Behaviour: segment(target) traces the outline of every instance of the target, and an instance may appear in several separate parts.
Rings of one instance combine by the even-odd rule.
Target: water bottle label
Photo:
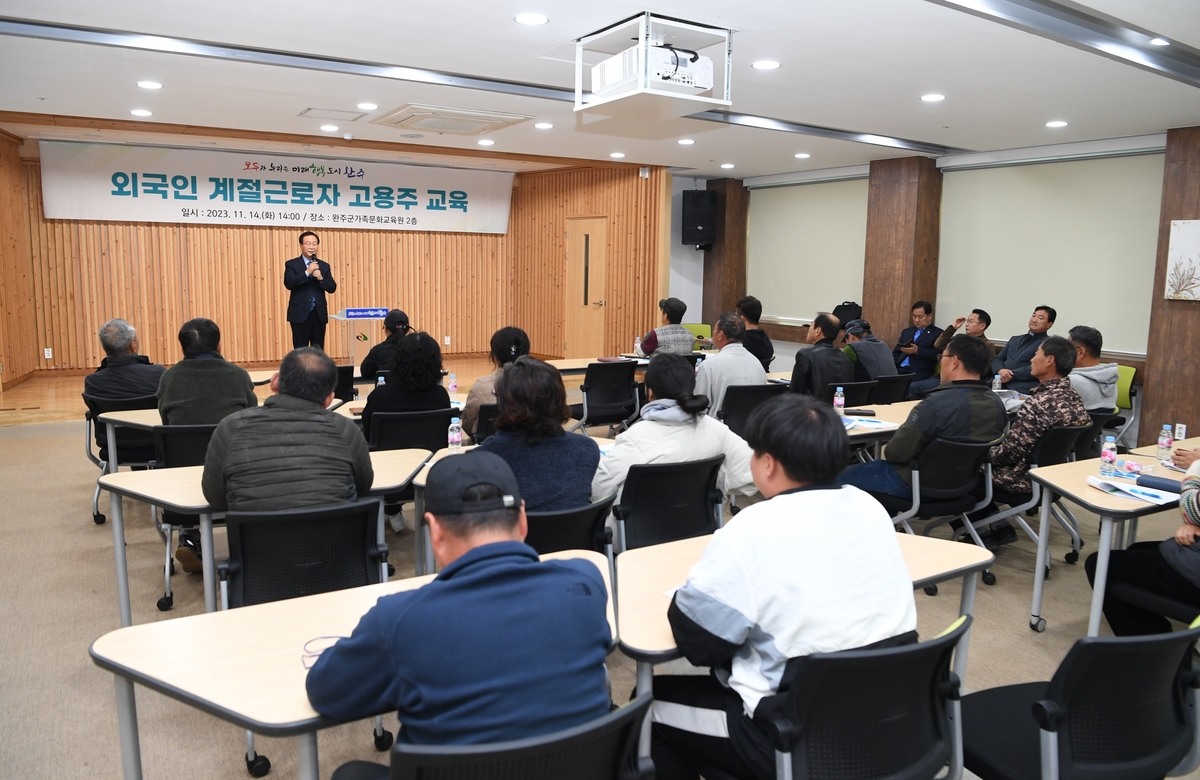
[[[1101,459],[1108,463],[1115,463],[1116,459],[1116,454],[1115,450],[1108,449],[1104,449],[1101,453]]]

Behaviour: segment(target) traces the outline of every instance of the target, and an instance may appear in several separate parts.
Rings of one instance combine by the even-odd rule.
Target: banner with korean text
[[[349,228],[486,233],[507,233],[513,173],[299,157],[266,152],[231,152],[106,144],[40,141],[43,209],[49,219]]]

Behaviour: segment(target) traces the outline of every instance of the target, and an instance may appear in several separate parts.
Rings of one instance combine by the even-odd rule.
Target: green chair
[[[697,338],[711,339],[711,326],[707,324],[693,323],[680,323],[686,328],[692,332]]]
[[[1117,430],[1116,440],[1119,445],[1128,431],[1132,429],[1137,419],[1137,410],[1134,400],[1138,392],[1132,384],[1136,371],[1133,367],[1118,364],[1118,384],[1117,409],[1118,415],[1127,410],[1127,416],[1118,416],[1108,421],[1107,425]],[[1136,442],[1124,441],[1125,446],[1130,447],[1136,446]]]

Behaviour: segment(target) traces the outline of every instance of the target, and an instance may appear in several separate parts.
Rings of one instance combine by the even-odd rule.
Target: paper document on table
[[[667,589],[662,594],[669,599],[673,598],[674,594],[678,591],[681,586],[676,587]]]
[[[1148,502],[1157,505],[1164,505],[1178,500],[1178,495],[1145,487],[1136,487],[1105,480],[1095,476],[1088,476],[1087,481],[1089,485],[1114,495],[1120,495]]]
[[[854,425],[847,425],[847,429],[854,427],[874,428],[881,429],[899,426],[895,423],[868,417],[847,417],[843,420],[853,420]]]

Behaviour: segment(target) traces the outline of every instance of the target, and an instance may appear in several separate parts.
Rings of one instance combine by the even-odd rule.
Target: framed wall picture
[[[1164,295],[1167,299],[1196,301],[1200,299],[1200,220],[1172,220],[1167,262],[1167,272]]]

